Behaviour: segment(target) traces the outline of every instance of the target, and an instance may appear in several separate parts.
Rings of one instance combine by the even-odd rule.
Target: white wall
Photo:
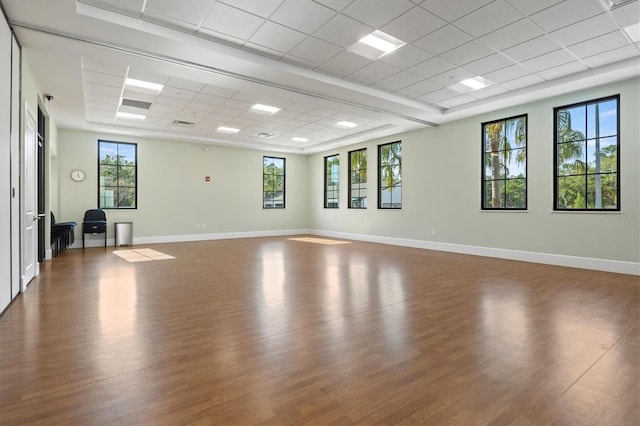
[[[248,150],[219,147],[211,147],[205,152],[202,145],[181,142],[112,135],[61,129],[58,136],[59,207],[58,220],[82,222],[84,211],[97,207],[97,139],[138,143],[138,208],[134,210],[106,210],[109,226],[109,238],[114,239],[113,222],[133,221],[134,240],[145,242],[194,239],[221,234],[238,233],[282,232],[308,228],[306,181],[307,157],[295,155],[277,155],[286,158],[286,209],[262,209],[262,156],[271,154]],[[70,172],[76,169],[83,169],[88,177],[82,182],[71,181]],[[76,230],[76,242],[82,240],[79,226]],[[205,182],[205,176],[211,176],[211,182]]]
[[[632,262],[631,269],[635,270],[640,259],[640,191],[639,108],[640,80],[634,79],[457,121],[418,131],[401,134],[311,156],[309,162],[310,228],[326,235],[341,235],[368,239],[372,236],[385,237],[391,242],[407,239],[410,245],[418,241],[433,242],[433,248],[457,250],[462,246],[469,246],[628,262]],[[553,213],[553,107],[588,100],[621,93],[621,213]],[[523,213],[509,212],[484,212],[480,211],[481,147],[481,122],[528,113],[528,211]],[[399,210],[377,210],[377,186],[377,144],[402,140],[403,156],[403,208]],[[368,147],[368,178],[371,190],[368,210],[347,209],[347,152],[362,147]],[[323,209],[323,157],[340,153],[341,168],[340,209]],[[486,249],[485,254],[496,254]]]

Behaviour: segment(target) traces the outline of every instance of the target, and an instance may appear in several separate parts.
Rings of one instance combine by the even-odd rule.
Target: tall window
[[[527,210],[527,115],[513,117],[489,122],[482,124],[483,145],[482,172],[482,210]]]
[[[324,191],[324,208],[338,208],[339,204],[339,154],[324,157],[324,176],[325,180]]]
[[[349,152],[349,172],[350,178],[349,191],[349,208],[367,208],[367,148]]]
[[[137,145],[133,143],[126,143],[98,140],[98,147],[99,154],[98,165],[99,186],[98,191],[98,206],[102,209],[133,209],[137,208]]]
[[[378,208],[383,209],[398,209],[402,207],[402,149],[401,142],[399,141],[378,146],[378,167],[379,171],[378,200]]]
[[[555,134],[554,155],[555,170],[554,189],[554,210],[620,210],[619,165],[619,95],[609,97],[561,107],[554,108],[554,130]]]
[[[263,208],[285,208],[285,158],[263,156]]]

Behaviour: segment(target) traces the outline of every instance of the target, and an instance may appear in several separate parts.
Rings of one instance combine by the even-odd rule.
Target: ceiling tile
[[[319,39],[312,37],[308,37],[288,53],[290,54],[313,63],[314,67],[324,62],[339,53],[342,49],[334,45]]]
[[[493,96],[508,92],[508,90],[498,85],[492,85],[481,89],[470,92],[470,95],[478,99],[484,99]]]
[[[521,65],[531,71],[536,73],[546,69],[552,68],[574,61],[576,58],[563,49],[562,49],[542,55],[532,59],[522,62]]]
[[[337,12],[310,0],[297,0],[295,1],[289,1],[285,2],[271,15],[269,19],[285,26],[308,34],[312,33],[332,18]]]
[[[172,114],[178,114],[183,108],[184,107],[170,105],[166,105],[157,103],[155,103],[151,106],[150,111],[153,112],[158,112]]]
[[[315,32],[314,36],[342,47],[347,47],[356,42],[370,33],[374,31],[373,27],[368,26],[357,21],[349,17],[339,14],[333,18]]]
[[[220,2],[236,8],[267,19],[278,7],[282,2],[282,0],[258,0],[260,1],[252,0],[217,0]]]
[[[170,0],[146,0],[144,13],[145,17],[149,12],[154,12],[158,14],[199,26],[204,16],[206,16],[213,4],[215,0],[195,0],[189,2],[189,7],[184,7],[183,3]]]
[[[443,86],[437,83],[433,82],[429,80],[422,80],[422,81],[403,88],[397,91],[398,94],[409,98],[416,98],[422,96],[426,94],[443,88]]]
[[[475,40],[474,40],[463,45],[446,52],[440,55],[441,58],[458,65],[463,65],[469,63],[486,56],[492,55],[495,51],[487,47]]]
[[[622,6],[615,8],[611,12],[617,21],[619,26],[623,28],[640,22],[640,1],[633,1]]]
[[[263,25],[251,38],[250,40],[255,43],[281,52],[287,52],[300,43],[306,36],[302,33],[275,23],[267,21]]]
[[[245,43],[245,39],[239,38],[203,27],[201,27],[197,30],[196,35],[201,38],[213,41],[217,43],[229,45],[235,47],[242,47]]]
[[[543,34],[543,31],[526,19],[522,19],[507,26],[497,30],[484,36],[479,39],[481,42],[497,50],[501,50],[518,44],[537,37]]]
[[[455,64],[453,64],[438,57],[433,57],[423,62],[408,69],[411,72],[422,76],[428,78],[442,73],[449,70],[456,68]]]
[[[477,99],[471,96],[467,95],[460,95],[455,97],[446,99],[446,100],[441,102],[449,107],[453,107],[465,104],[476,101]]]
[[[424,79],[420,76],[405,71],[401,71],[375,83],[374,87],[384,90],[388,91],[393,92],[407,86],[415,83]]]
[[[140,18],[144,1],[145,0],[78,0],[79,3],[84,3],[116,12],[137,18]]]
[[[97,110],[101,110],[109,112],[115,114],[116,111],[118,107],[118,103],[112,104],[103,103],[97,102],[93,102],[87,101],[86,100],[85,105],[87,109]]]
[[[414,42],[414,45],[422,49],[435,55],[437,55],[464,44],[473,39],[472,37],[458,29],[450,25],[442,28]]]
[[[559,3],[565,0],[534,0],[536,1],[528,0],[507,0],[508,2],[522,13],[527,16],[535,13]]]
[[[559,49],[561,46],[550,38],[546,36],[541,36],[507,49],[502,52],[517,62],[521,62]]]
[[[121,93],[122,89],[117,87],[109,86],[101,84],[98,84],[86,82],[84,84],[84,89],[86,93],[92,93],[110,95],[110,96],[119,97]]]
[[[228,98],[232,97],[239,92],[238,91],[231,89],[223,87],[212,85],[208,85],[200,91],[203,94],[218,96]]]
[[[527,87],[540,83],[544,82],[545,80],[535,74],[531,74],[500,84],[504,87],[510,90],[514,90],[522,88]]]
[[[524,17],[523,15],[503,0],[497,0],[469,14],[454,22],[455,26],[469,34],[478,37],[489,33],[516,21]]]
[[[487,73],[514,65],[514,62],[505,56],[499,53],[494,54],[465,65],[464,64],[464,68],[479,76],[483,76]]]
[[[193,91],[182,89],[165,86],[161,93],[163,97],[169,97],[181,99],[186,100],[191,100],[195,97],[197,93]]]
[[[315,0],[316,2],[324,5],[334,10],[339,11],[343,10],[346,6],[352,2],[352,0]]]
[[[634,57],[638,57],[638,47],[629,45],[627,46],[601,53],[582,59],[585,64],[591,68],[609,64],[615,62]]]
[[[110,104],[119,105],[119,97],[93,93],[84,93],[85,101],[92,102]]]
[[[569,46],[568,49],[573,53],[580,58],[591,56],[600,53],[626,46],[631,44],[621,31],[618,30],[586,41]]]
[[[124,85],[124,77],[118,76],[91,71],[83,70],[82,76],[84,83],[93,83],[115,87],[120,88]]]
[[[609,14],[601,14],[572,25],[560,29],[550,33],[549,37],[553,39],[562,45],[567,46],[605,34],[616,30],[618,27]]]
[[[405,69],[422,62],[432,56],[428,53],[411,45],[407,45],[387,55],[383,56],[379,61]]]
[[[446,25],[446,22],[420,7],[416,6],[392,21],[381,28],[382,31],[407,43],[410,43]]]
[[[348,75],[364,67],[372,62],[372,61],[359,55],[347,51],[343,51],[322,64],[315,70],[317,70],[341,77]]]
[[[391,75],[400,71],[398,68],[381,62],[372,62],[371,64],[347,76],[347,80],[363,83],[367,85],[383,79]]]
[[[187,111],[188,110],[201,111],[210,112],[208,113],[214,112],[218,105],[215,105],[193,101],[186,106]]]
[[[356,0],[343,10],[342,13],[368,25],[379,28],[388,23],[412,8],[414,4],[407,0],[395,0],[391,1],[385,0]]]
[[[175,106],[183,108],[190,102],[186,99],[182,99],[174,97],[163,96],[159,96],[156,101],[156,104],[159,104]]]
[[[440,0],[427,0],[420,4],[423,7],[436,15],[449,22],[452,22],[485,5],[494,0],[482,0],[462,1]]]
[[[516,64],[487,74],[484,77],[491,81],[495,83],[501,83],[519,78],[526,75],[531,74],[531,72],[520,65]]]
[[[202,26],[208,29],[226,34],[227,35],[245,40],[251,37],[264,21],[264,18],[259,17],[244,11],[235,8],[222,3],[216,3],[202,24]]]
[[[568,75],[588,70],[587,66],[578,61],[574,61],[569,63],[545,70],[541,71],[537,73],[538,75],[546,80],[551,80]]]
[[[448,88],[443,88],[422,96],[418,99],[424,100],[428,102],[438,102],[455,97],[460,95],[460,93],[452,90]]]
[[[567,0],[530,16],[530,19],[544,30],[550,32],[566,26],[583,20],[602,13],[606,11],[604,4],[596,0]]]
[[[175,77],[172,77],[166,81],[165,85],[174,88],[178,89],[182,89],[194,92],[198,92],[203,89],[206,85],[203,83],[193,81]]]

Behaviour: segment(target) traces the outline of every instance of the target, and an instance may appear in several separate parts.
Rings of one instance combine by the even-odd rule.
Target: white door
[[[25,104],[24,159],[24,211],[23,234],[22,291],[25,291],[30,281],[38,274],[37,251],[38,218],[37,211],[37,177],[36,173],[37,169],[36,164],[37,158],[36,154],[37,134],[37,121],[27,104]]]

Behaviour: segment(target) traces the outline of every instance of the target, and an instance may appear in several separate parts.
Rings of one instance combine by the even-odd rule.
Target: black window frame
[[[608,96],[556,107],[553,110],[554,139],[553,160],[554,167],[553,170],[554,175],[553,180],[553,210],[561,212],[617,212],[621,211],[621,201],[620,160],[621,156],[620,152],[621,148],[620,121],[620,94]],[[586,168],[584,173],[578,173],[570,175],[559,175],[559,155],[558,151],[559,147],[558,134],[558,113],[562,110],[576,109],[574,108],[585,107],[585,121],[584,126],[587,133],[584,138],[561,143],[567,143],[583,142],[586,148],[589,140],[592,140],[615,137],[616,141],[616,171],[611,173],[589,173],[588,160],[588,152],[587,148],[584,155]],[[588,110],[588,106],[602,103],[615,100],[616,104],[616,134],[590,138],[588,132],[589,121]],[[588,208],[589,176],[604,175],[610,175],[615,174],[616,178],[616,206],[613,208]],[[560,207],[559,198],[559,177],[584,176],[585,182],[585,208],[572,208]]]
[[[339,203],[340,165],[340,161],[339,154],[332,154],[324,157],[324,208],[331,209],[335,209],[339,208]],[[329,161],[335,158],[337,161],[337,173],[331,173],[331,177],[329,174]],[[335,205],[330,205],[329,200],[329,195],[332,194],[335,200]],[[334,184],[334,189],[329,189],[329,185],[330,179]]]
[[[402,140],[397,141],[391,142],[378,145],[378,151],[377,149],[378,159],[377,157],[378,172],[377,187],[378,201],[377,209],[394,210],[402,209]],[[383,167],[393,167],[398,165],[399,169],[399,185],[391,185],[391,188],[398,187],[400,188],[400,202],[398,206],[394,206],[393,197],[391,200],[391,206],[383,206],[382,194],[383,188],[382,182],[384,174]],[[382,153],[383,148],[392,145],[400,145],[400,156],[399,163],[388,164],[382,165],[383,158]],[[389,188],[389,186],[388,186],[384,188]]]
[[[263,209],[269,210],[276,209],[286,209],[286,158],[282,157],[267,156],[265,155],[262,162],[263,188],[262,192],[263,194],[262,203]],[[266,206],[267,194],[269,193],[274,194],[278,192],[274,190],[270,191],[266,191],[265,186],[265,176],[268,176],[265,173],[265,159],[282,160],[283,164],[282,171],[282,206],[276,206],[275,203],[271,206]],[[279,176],[274,173],[268,175]]]
[[[481,177],[480,206],[483,211],[528,211],[528,143],[528,114],[526,113],[481,123]],[[486,175],[487,161],[486,155],[495,152],[486,150],[487,142],[485,139],[487,126],[501,122],[505,123],[504,129],[507,122],[516,120],[517,119],[524,119],[524,138],[525,140],[523,148],[518,146],[509,148],[505,145],[496,152],[506,157],[507,151],[524,150],[525,162],[525,174],[524,178],[515,177],[515,178],[504,177],[499,179],[492,179],[493,176],[489,177]],[[487,196],[487,182],[500,181],[504,182],[505,190],[509,181],[516,181],[523,180],[525,189],[524,200],[524,207],[508,207],[507,204],[508,191],[504,191],[502,207],[494,207],[486,204]]]
[[[126,142],[98,139],[98,151],[97,160],[98,178],[97,205],[99,209],[108,210],[134,210],[138,209],[138,143]],[[120,180],[117,175],[115,179],[116,185],[112,186],[102,185],[102,171],[101,169],[103,165],[101,161],[101,146],[103,143],[107,144],[116,144],[118,148],[122,145],[134,146],[135,164],[133,167],[135,175],[134,183],[134,187],[121,185],[119,184]],[[121,188],[133,188],[135,194],[134,197],[134,206],[125,206],[107,207],[102,205],[101,188],[115,188],[117,192]],[[121,165],[116,162],[116,174],[118,174]],[[115,197],[116,204],[118,204],[118,196]]]
[[[363,152],[365,156],[367,162],[367,166],[363,169],[359,168],[357,171],[360,172],[364,170],[366,181],[365,179],[367,195],[366,198],[368,202],[369,193],[368,182],[369,178],[367,173],[368,171],[368,154],[366,146],[365,148],[356,149],[348,152],[348,166],[349,170],[348,193],[348,209],[367,209],[367,203],[364,203],[364,205],[354,206],[353,199],[353,173],[354,173],[352,157],[355,153]],[[363,199],[360,196],[359,199]]]

